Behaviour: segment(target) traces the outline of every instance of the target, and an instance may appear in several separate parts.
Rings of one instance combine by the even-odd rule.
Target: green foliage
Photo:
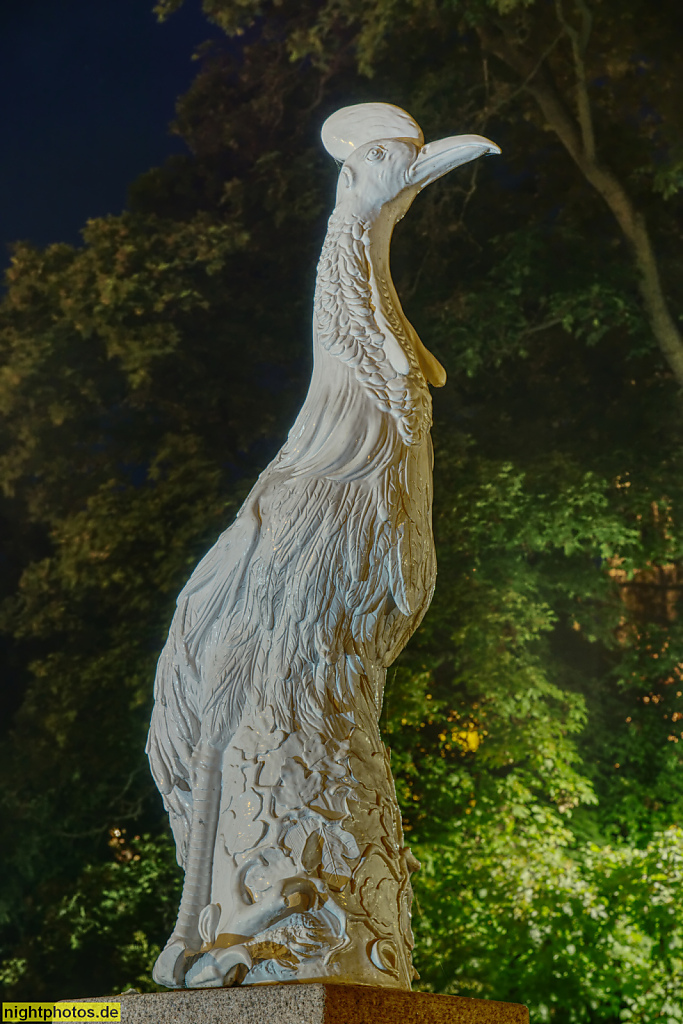
[[[257,257],[240,220],[239,200],[233,196],[229,212],[188,211],[176,220],[143,210],[89,223],[81,249],[53,245],[43,253],[21,245],[15,254],[0,315],[1,477],[5,494],[3,551],[24,553],[15,581],[0,611],[1,627],[12,636],[22,700],[4,744],[2,839],[7,852],[0,890],[0,916],[11,929],[9,942],[28,942],[59,897],[60,887],[71,887],[85,864],[100,862],[108,829],[134,821],[137,828],[159,830],[162,814],[142,755],[151,702],[150,682],[176,593],[201,553],[234,514],[245,489],[251,447],[266,446],[274,417],[290,414],[298,370],[286,348],[278,345],[272,308],[250,316],[251,347],[243,345],[245,309],[238,291]],[[30,956],[20,984],[30,996],[45,972]],[[265,377],[263,411],[259,418],[249,414],[259,376]],[[227,403],[221,382],[230,377],[235,388]],[[226,293],[226,281],[236,282],[238,293]]]
[[[568,833],[533,820],[521,830],[482,831],[479,827],[459,828],[438,850],[418,848],[423,864],[417,925],[420,937],[418,965],[429,988],[482,998],[496,995],[527,1002],[534,1022],[620,1020],[645,1024],[658,1019],[672,1024],[683,1019],[679,993],[683,979],[683,923],[680,895],[683,878],[683,834],[678,827],[655,835],[644,849],[595,845],[569,846]]]
[[[84,975],[91,979],[93,991],[120,992],[132,987],[140,991],[161,991],[151,980],[151,970],[161,948],[152,936],[172,929],[180,893],[180,872],[175,863],[175,852],[168,838],[135,837],[128,843],[124,830],[115,829],[109,843],[113,856],[104,862],[86,865],[71,891],[49,908],[40,934],[31,937],[22,955],[12,957],[0,965],[0,980],[10,991],[20,986],[33,961],[38,960],[42,966],[40,977],[30,976],[31,991],[35,999],[47,997],[60,985],[73,994],[81,990]]]
[[[647,737],[623,713],[634,700],[633,689],[617,688],[604,671],[596,695],[584,667],[583,694],[552,682],[568,678],[572,652],[557,647],[563,618],[574,626],[564,632],[619,657],[620,672],[632,657],[648,662],[641,638],[631,647],[614,637],[625,611],[618,584],[595,563],[607,565],[617,552],[633,564],[643,552],[638,526],[624,518],[622,489],[557,457],[533,474],[516,471],[510,463],[491,463],[467,448],[455,459],[453,443],[437,462],[441,487],[434,516],[440,555],[440,578],[430,615],[389,683],[383,724],[392,752],[408,837],[424,868],[415,878],[418,969],[426,989],[529,1003],[533,1020],[590,1021],[680,1019],[681,872],[683,839],[679,828],[653,836],[652,827],[681,817],[680,760],[665,739],[666,722],[650,719]],[[683,710],[683,701],[669,692],[668,703]],[[582,746],[594,755],[579,761]],[[603,845],[611,833],[617,845]],[[592,830],[599,842],[584,839]]]
[[[382,718],[409,840],[424,864],[416,879],[416,959],[425,989],[528,1002],[535,1020],[571,1024],[683,1019],[681,1000],[683,629],[677,604],[680,589],[683,426],[676,388],[655,346],[630,256],[606,207],[569,161],[518,80],[481,50],[482,32],[497,31],[547,67],[572,110],[571,48],[552,4],[465,0],[439,4],[418,0],[325,0],[315,5],[245,0],[205,0],[207,17],[247,41],[239,61],[213,46],[179,107],[176,127],[191,150],[134,183],[127,214],[88,223],[82,248],[17,246],[0,310],[0,554],[6,566],[0,610],[16,709],[0,754],[0,833],[6,869],[0,882],[2,979],[10,996],[32,999],[150,987],[149,967],[172,924],[178,885],[165,818],[142,755],[155,665],[176,595],[195,561],[230,520],[254,476],[279,445],[307,386],[313,270],[334,188],[334,170],[316,140],[322,118],[343,103],[386,97],[411,109],[430,139],[466,130],[488,133],[503,145],[504,157],[462,169],[424,192],[396,233],[393,271],[407,314],[450,372],[449,385],[435,397],[437,590],[429,615],[390,675]],[[680,277],[680,86],[672,4],[653,10],[632,0],[596,5],[587,62],[599,149],[646,211],[675,317],[682,314],[670,283]],[[162,0],[156,13],[169,17],[181,0]]]

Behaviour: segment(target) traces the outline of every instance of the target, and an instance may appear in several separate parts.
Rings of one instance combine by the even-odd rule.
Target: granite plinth
[[[156,994],[142,994],[102,997],[86,1001],[120,1001],[122,1024],[259,1024],[529,1024],[528,1009],[522,1005],[486,1000],[403,991],[369,986],[291,983],[215,989],[182,990]]]

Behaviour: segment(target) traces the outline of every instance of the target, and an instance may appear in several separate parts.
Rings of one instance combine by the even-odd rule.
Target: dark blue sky
[[[182,142],[169,134],[168,125],[173,116],[176,98],[187,89],[198,68],[190,57],[200,42],[220,34],[202,16],[199,0],[192,0],[164,24],[159,24],[152,12],[153,0],[1,0],[0,5],[0,242],[0,268],[8,265],[7,243],[20,238],[41,245],[56,241],[78,242],[80,228],[88,218],[119,212],[124,207],[127,186],[141,173],[183,148]]]

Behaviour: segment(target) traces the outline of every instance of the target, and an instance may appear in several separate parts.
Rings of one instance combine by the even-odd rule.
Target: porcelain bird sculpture
[[[318,267],[313,316],[314,363],[309,393],[281,451],[262,473],[235,520],[199,564],[181,593],[157,671],[154,707],[147,748],[152,771],[168,811],[185,879],[176,926],[153,971],[156,982],[169,987],[207,987],[292,980],[346,982],[410,989],[411,980],[410,873],[419,865],[405,846],[389,760],[377,729],[386,672],[424,616],[433,592],[436,568],[431,524],[432,478],[430,385],[444,385],[445,373],[404,315],[389,273],[391,231],[422,188],[457,166],[499,148],[479,135],[458,136],[427,144],[411,116],[390,104],[368,103],[342,109],[328,119],[321,132],[326,149],[342,163],[336,199]]]

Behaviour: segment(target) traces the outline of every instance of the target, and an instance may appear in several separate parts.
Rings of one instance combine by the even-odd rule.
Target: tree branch
[[[525,337],[548,330],[555,326],[561,325],[564,321],[564,318],[558,316],[545,321],[541,323],[528,328],[521,333],[521,337]]]
[[[584,151],[587,159],[592,161],[596,158],[595,138],[590,100],[588,90],[584,58],[592,27],[592,16],[584,0],[574,0],[582,16],[582,28],[580,32],[568,23],[564,15],[562,0],[555,0],[556,15],[571,44],[575,70],[577,94],[576,98],[579,124],[581,129]]]
[[[488,63],[484,60],[484,69],[485,87],[487,99],[487,105],[484,112],[483,124],[488,123],[489,119],[527,89],[528,84],[538,71],[543,63],[559,43],[562,37],[561,31],[543,52],[521,83],[508,95],[501,100],[497,100],[492,106],[488,107],[489,82]],[[492,48],[490,52],[496,54]]]
[[[637,209],[622,183],[612,171],[601,164],[596,157],[591,123],[587,138],[584,125],[578,124],[556,86],[545,59],[538,63],[520,47],[514,47],[501,32],[492,32],[484,25],[477,29],[483,49],[495,55],[522,80],[522,86],[535,100],[551,130],[555,133],[583,175],[608,205],[631,248],[639,277],[639,289],[653,334],[677,382],[683,387],[683,338],[671,314],[664,294],[658,265],[644,217]],[[590,11],[583,20],[583,34],[576,39],[579,51],[590,31]]]

